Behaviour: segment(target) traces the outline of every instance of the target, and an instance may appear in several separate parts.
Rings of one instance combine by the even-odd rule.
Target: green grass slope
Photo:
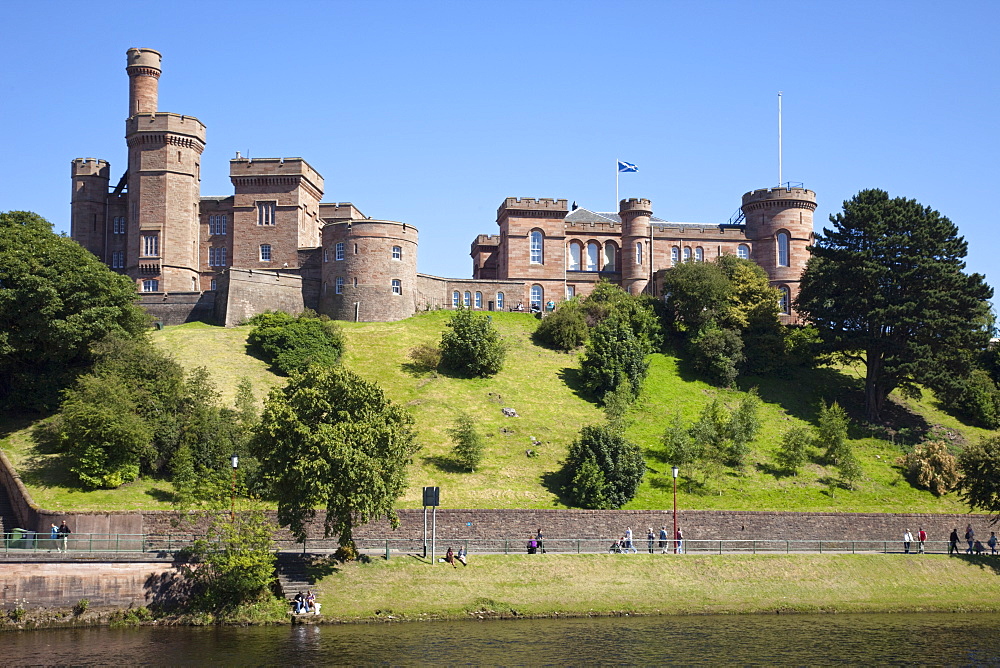
[[[420,487],[433,484],[442,487],[442,501],[450,507],[487,508],[564,508],[558,494],[560,461],[581,427],[604,419],[601,410],[583,390],[579,381],[579,357],[536,346],[530,339],[538,321],[527,313],[494,313],[493,320],[511,347],[503,372],[491,379],[466,379],[418,370],[407,357],[410,349],[421,343],[437,343],[450,313],[441,310],[392,323],[343,323],[347,344],[344,365],[377,384],[393,399],[413,412],[422,449],[416,455],[401,507],[420,507]],[[851,435],[865,474],[855,491],[828,484],[835,472],[809,463],[798,476],[784,477],[773,466],[773,452],[782,434],[794,424],[814,421],[818,400],[837,400],[849,407],[856,405],[860,386],[857,375],[848,370],[798,370],[785,379],[753,378],[740,381],[743,390],[758,386],[762,399],[763,430],[753,447],[750,465],[742,473],[729,472],[706,482],[692,472],[682,471],[678,499],[680,507],[692,509],[777,510],[830,510],[854,512],[962,512],[967,509],[953,494],[939,499],[908,484],[895,464],[900,448],[859,430]],[[641,396],[631,412],[628,436],[646,450],[649,472],[630,508],[669,508],[673,502],[669,462],[656,459],[659,438],[676,411],[691,422],[714,396],[734,406],[741,392],[717,389],[697,379],[679,358],[657,353],[651,357],[650,372]],[[168,508],[169,485],[161,481],[139,481],[116,491],[81,492],[71,486],[55,455],[36,451],[24,423],[8,425],[0,445],[21,472],[37,502],[45,507],[93,509]],[[194,323],[153,332],[153,340],[186,367],[207,366],[228,403],[241,377],[249,378],[259,400],[285,381],[245,351],[249,327],[223,328]],[[447,431],[460,411],[472,414],[488,440],[484,465],[474,473],[461,472],[452,464]],[[966,426],[938,411],[929,397],[899,409],[900,420],[941,424],[959,439],[973,440],[988,432]],[[515,408],[520,418],[504,417],[502,407]],[[532,437],[543,444],[533,447]]]

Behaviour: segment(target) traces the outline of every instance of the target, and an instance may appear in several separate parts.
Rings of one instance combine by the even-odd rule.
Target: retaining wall
[[[10,610],[20,603],[23,607],[31,609],[42,607],[71,607],[84,598],[93,606],[112,606],[117,607],[144,606],[155,601],[174,579],[176,571],[169,562],[127,562],[109,563],[53,562],[0,562],[0,609]]]

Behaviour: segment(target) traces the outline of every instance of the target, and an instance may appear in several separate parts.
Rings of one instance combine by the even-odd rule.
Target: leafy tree
[[[324,535],[338,534],[341,546],[351,544],[353,527],[383,517],[398,525],[393,505],[406,488],[406,468],[417,449],[412,418],[406,410],[390,401],[379,387],[342,368],[313,366],[300,374],[294,373],[285,388],[273,390],[267,400],[261,420],[250,443],[250,452],[259,460],[259,472],[268,489],[268,496],[277,502],[279,524],[288,527],[299,540],[305,540],[308,524],[315,516],[317,507],[325,508]]]
[[[946,443],[939,441],[930,441],[917,445],[913,450],[900,460],[912,481],[920,487],[931,490],[935,495],[940,496],[947,493],[955,488],[961,476],[957,460],[949,451]]]
[[[581,303],[587,324],[592,328],[613,314],[622,318],[629,326],[647,354],[659,348],[662,343],[661,326],[652,306],[658,301],[648,295],[631,295],[620,287],[601,279],[595,286],[593,291]]]
[[[604,410],[608,425],[623,434],[630,422],[627,417],[628,411],[635,398],[630,382],[626,378],[612,391],[606,394],[604,398]]]
[[[665,430],[661,440],[662,445],[661,458],[666,462],[679,467],[690,465],[694,463],[702,456],[704,448],[703,443],[693,438],[688,427],[685,426],[680,413],[676,413],[671,422]]]
[[[732,284],[718,263],[692,262],[684,262],[665,272],[663,289],[666,296],[667,311],[676,328],[690,332],[697,332],[710,322],[715,322],[723,318],[727,304],[732,294]]]
[[[863,477],[863,470],[859,461],[852,448],[848,447],[836,464],[838,471],[843,481],[851,490],[855,489],[856,484]]]
[[[59,403],[59,393],[93,363],[90,344],[113,332],[128,337],[139,337],[147,327],[148,317],[136,304],[135,286],[131,280],[113,272],[73,240],[54,234],[48,221],[30,212],[0,212],[0,403],[39,410],[52,408]]]
[[[939,398],[947,410],[956,415],[967,417],[980,426],[987,429],[995,429],[1000,428],[1000,390],[986,369],[974,368],[967,378],[960,380],[957,384],[957,392],[946,393]]]
[[[648,363],[645,358],[648,352],[648,345],[638,338],[625,317],[617,312],[614,312],[594,327],[581,362],[581,373],[584,385],[601,399],[627,381],[631,387],[633,396],[637,397],[648,370]]]
[[[449,329],[443,333],[441,341],[441,363],[445,368],[470,377],[489,377],[501,372],[508,348],[488,316],[477,314],[466,308],[459,308],[446,324]]]
[[[485,441],[472,417],[463,413],[458,416],[453,427],[448,431],[454,442],[453,454],[456,461],[464,468],[472,472],[478,468],[484,457]]]
[[[757,436],[761,427],[759,412],[761,402],[756,388],[752,388],[741,399],[728,424],[728,432],[731,443],[729,451],[729,462],[733,465],[743,468],[750,451],[750,444]]]
[[[809,428],[798,424],[785,432],[780,445],[775,454],[775,462],[783,469],[793,474],[797,474],[802,465],[806,462],[812,443],[812,436]]]
[[[815,445],[823,451],[823,458],[826,462],[836,465],[850,453],[850,446],[847,439],[850,421],[845,411],[836,401],[828,405],[821,403],[814,441]]]
[[[566,477],[571,483],[563,490],[575,504],[585,507],[619,508],[633,498],[645,472],[645,464],[640,447],[626,440],[622,434],[607,426],[587,426],[582,429],[578,438],[571,444],[564,469]],[[593,505],[600,502],[602,506]]]
[[[729,417],[721,403],[718,399],[713,399],[702,411],[698,419],[690,429],[690,435],[702,452],[697,465],[703,472],[705,481],[718,476],[729,458],[729,445],[728,441],[729,425]]]
[[[587,339],[589,329],[582,309],[578,300],[575,298],[561,303],[554,312],[542,319],[534,334],[534,339],[543,345],[556,349],[568,351],[573,350],[584,344]]]
[[[819,329],[825,349],[866,365],[865,406],[868,419],[878,420],[890,392],[897,388],[916,395],[919,383],[943,394],[970,371],[974,352],[985,348],[989,334],[977,323],[982,322],[992,290],[980,274],[964,274],[967,244],[949,218],[912,200],[893,198],[882,190],[864,190],[845,203],[843,212],[830,217],[834,229],[824,229],[811,249],[812,255],[803,274],[796,309]]]
[[[252,349],[272,364],[277,370],[286,375],[294,371],[302,371],[311,364],[333,365],[339,362],[344,349],[344,338],[340,327],[326,316],[318,316],[313,312],[308,310],[296,317],[283,312],[271,312],[257,315],[249,320],[254,326],[247,339]]]
[[[710,321],[700,329],[690,341],[689,345],[692,355],[694,367],[713,382],[723,387],[732,387],[738,376],[738,365],[744,360],[743,343],[738,332],[719,328],[715,321]]]
[[[1000,514],[1000,436],[991,436],[965,448],[957,459],[962,476],[957,485],[960,494],[971,510],[979,510],[992,514],[995,520]]]

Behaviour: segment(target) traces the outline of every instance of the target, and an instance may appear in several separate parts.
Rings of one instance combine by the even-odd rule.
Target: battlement
[[[500,242],[500,235],[479,234],[473,243],[473,247],[480,246],[498,246]]]
[[[564,213],[568,211],[568,200],[564,199],[534,198],[522,198],[510,197],[505,199],[504,203],[498,208],[498,218],[506,211],[550,211],[554,213]]]
[[[774,187],[754,190],[744,194],[742,198],[742,206],[755,203],[769,201],[792,200],[808,204],[811,203],[814,209],[816,205],[816,199],[815,192],[801,187]]]
[[[350,202],[334,203],[321,203],[319,205],[319,217],[323,220],[329,222],[356,220],[363,220],[367,217]]]
[[[261,179],[289,177],[298,177],[304,179],[321,195],[323,191],[324,178],[301,157],[275,158],[266,158],[252,159],[239,157],[230,160],[230,176],[233,184],[248,177],[252,177],[257,180]]]
[[[151,113],[137,113],[126,120],[126,137],[139,133],[153,133],[157,132],[170,133],[189,136],[205,144],[206,126],[193,116],[162,112],[153,112]]]
[[[106,160],[91,158],[75,158],[71,164],[71,177],[86,176],[95,176],[106,179],[110,179],[110,165]]]
[[[161,70],[161,61],[162,57],[161,53],[153,49],[145,48],[130,48],[127,52],[127,70],[131,75],[134,71],[134,68],[140,68],[144,69],[155,70],[157,77]],[[148,75],[145,71],[140,73]]]
[[[621,225],[613,222],[573,221],[565,221],[565,230],[568,232],[573,232],[594,234],[603,233],[620,233],[621,229]]]
[[[631,198],[620,200],[619,207],[620,214],[629,213],[643,214],[652,215],[652,209],[651,200],[642,198]]]

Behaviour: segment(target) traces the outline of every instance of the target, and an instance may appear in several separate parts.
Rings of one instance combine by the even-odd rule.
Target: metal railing
[[[50,533],[43,533],[24,530],[15,530],[11,532],[2,534],[2,543],[0,550],[4,553],[57,553],[61,552],[77,554],[88,553],[172,553],[191,545],[199,537],[190,535],[116,534],[118,533],[73,533],[63,537],[52,538]]]

